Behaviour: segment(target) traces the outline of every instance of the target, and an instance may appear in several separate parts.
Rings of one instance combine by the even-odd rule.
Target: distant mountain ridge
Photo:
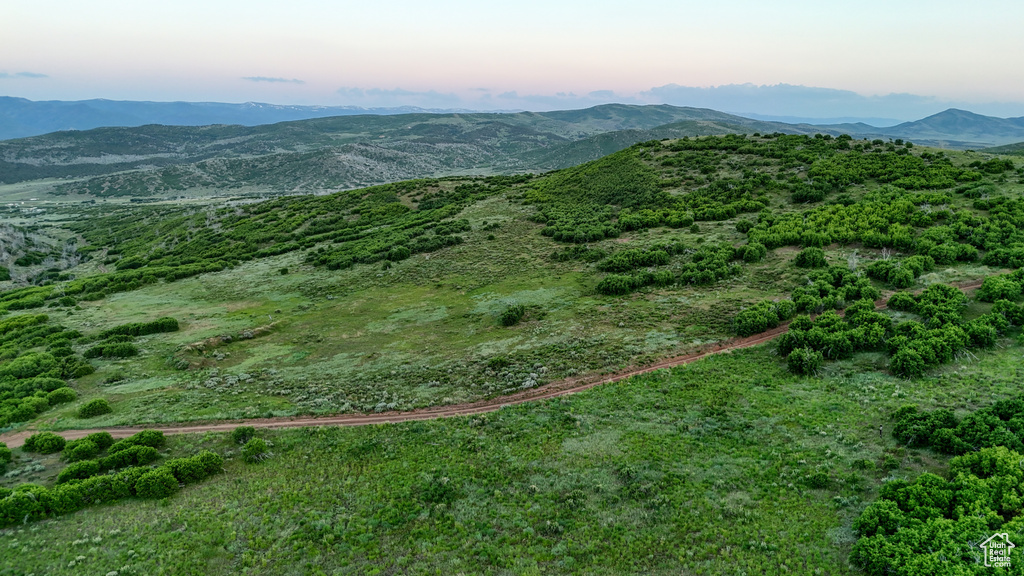
[[[333,116],[253,126],[238,125],[109,127],[82,131],[60,131],[32,137],[0,141],[0,184],[55,178],[62,181],[52,184],[59,193],[128,196],[172,195],[188,189],[245,189],[262,193],[313,193],[355,188],[414,178],[472,174],[509,174],[559,169],[590,161],[645,140],[731,133],[850,134],[858,138],[903,138],[920,144],[959,148],[977,148],[1024,141],[1024,118],[1000,119],[955,109],[885,129],[861,123],[824,126],[761,121],[707,109],[657,105],[608,104],[585,109],[547,112],[370,114]]]
[[[705,109],[609,104],[582,110],[549,112],[374,115],[337,116],[257,126],[219,125],[192,127],[154,125],[126,128],[101,128],[85,131],[63,131],[21,139],[0,141],[0,184],[39,179],[90,176],[141,169],[148,170],[215,160],[221,162],[244,159],[229,166],[251,166],[256,170],[251,175],[266,172],[258,165],[275,165],[288,155],[303,162],[313,162],[312,151],[334,150],[363,167],[359,171],[367,176],[378,173],[378,179],[323,180],[328,189],[450,173],[539,171],[569,166],[597,158],[645,139],[731,132],[764,132],[813,133],[817,128],[756,121]],[[603,137],[604,144],[586,145],[587,138]],[[575,144],[577,150],[558,154],[559,148]],[[378,163],[381,157],[389,158],[387,167]],[[632,130],[613,138],[604,135]],[[396,162],[416,169],[397,168]],[[671,128],[677,122],[691,123]],[[364,159],[356,162],[352,153]]]
[[[426,109],[415,107],[379,108],[364,108],[356,106],[314,106],[280,105],[253,102],[241,103],[120,101],[101,99],[77,101],[33,101],[22,98],[0,96],[0,140],[28,137],[64,130],[86,130],[103,127],[134,127],[152,124],[175,126],[197,126],[219,124],[232,124],[252,126],[315,118],[363,114],[386,115],[414,113],[440,113],[469,112],[461,109]]]
[[[881,133],[895,135],[904,139],[927,140],[955,139],[961,141],[1002,144],[1024,140],[1024,117],[1012,118],[999,118],[980,115],[969,111],[957,109],[949,109],[943,112],[912,122],[907,122],[888,128],[879,129]]]

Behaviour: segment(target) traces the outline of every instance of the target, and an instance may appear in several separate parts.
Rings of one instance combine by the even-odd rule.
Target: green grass
[[[167,501],[127,501],[5,531],[5,545],[15,571],[54,574],[100,573],[155,574],[366,574],[370,573],[615,574],[858,573],[847,565],[852,523],[885,477],[913,477],[924,471],[942,472],[946,459],[928,451],[903,449],[889,436],[891,412],[907,402],[964,412],[1019,393],[1021,348],[1012,344],[969,365],[955,365],[918,381],[903,381],[871,371],[876,360],[870,354],[830,365],[822,378],[796,378],[764,347],[711,358],[687,367],[653,373],[558,400],[515,407],[478,417],[355,428],[332,428],[258,433],[272,443],[273,458],[261,465],[244,464],[225,435],[173,437],[169,455],[188,455],[210,447],[228,456],[227,473],[186,488]],[[899,467],[891,471],[868,471],[852,466],[859,459],[882,465],[888,455]],[[830,480],[824,489],[808,488],[807,476],[823,470]]]

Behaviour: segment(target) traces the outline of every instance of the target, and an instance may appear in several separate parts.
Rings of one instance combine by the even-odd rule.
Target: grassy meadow
[[[384,412],[489,399],[573,376],[603,374],[651,362],[796,318],[787,345],[811,360],[803,369],[775,342],[551,400],[479,416],[366,427],[256,431],[269,445],[268,457],[257,463],[227,434],[170,436],[154,466],[209,449],[225,457],[224,472],[150,499],[131,486],[112,503],[81,502],[32,522],[6,518],[0,574],[864,574],[851,561],[857,519],[888,487],[931,473],[945,476],[950,456],[894,439],[894,414],[905,404],[942,412],[945,425],[1021,393],[1024,283],[1024,169],[995,156],[921,148],[908,143],[773,134],[644,142],[596,162],[539,176],[427,179],[334,194],[250,201],[87,204],[31,216],[12,208],[15,229],[47,240],[48,253],[18,266],[0,294],[0,432],[60,430],[309,414]],[[0,521],[14,501],[72,492],[95,477],[57,478],[72,465],[68,454],[13,450],[0,482]],[[966,296],[944,285],[1002,275]],[[875,315],[871,301],[896,292],[903,305]],[[96,400],[109,403],[109,413],[81,413]]]
[[[1020,393],[1022,347],[1006,342],[1005,347],[911,383],[874,371],[878,358],[867,355],[833,364],[819,377],[796,377],[765,347],[719,356],[682,368],[660,371],[557,400],[509,408],[483,416],[367,427],[257,432],[271,443],[273,456],[262,464],[244,464],[226,434],[172,437],[168,455],[187,455],[207,447],[227,456],[226,472],[160,501],[134,501],[88,508],[74,515],[7,529],[3,554],[12,573],[250,574],[858,574],[846,558],[855,537],[850,524],[883,481],[943,470],[944,460],[928,450],[907,449],[891,439],[891,413],[907,403],[962,412]],[[810,481],[820,471],[827,476],[824,485]]]

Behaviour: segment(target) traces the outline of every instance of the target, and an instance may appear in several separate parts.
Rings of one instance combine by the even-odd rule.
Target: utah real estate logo
[[[1009,539],[1007,533],[997,533],[986,540],[979,545],[985,552],[985,567],[998,567],[1007,568],[1011,567],[1011,552],[1015,545]]]

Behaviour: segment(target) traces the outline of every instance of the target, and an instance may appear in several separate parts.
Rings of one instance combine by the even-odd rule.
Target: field
[[[767,347],[718,357],[681,369],[660,372],[542,404],[516,407],[480,417],[357,428],[259,432],[272,443],[273,457],[261,464],[245,464],[224,435],[175,437],[168,452],[177,456],[209,447],[229,456],[224,473],[164,501],[130,501],[9,530],[5,549],[17,573],[77,574],[82,570],[127,574],[242,573],[319,574],[411,573],[560,573],[617,574],[859,573],[847,564],[852,521],[883,480],[942,470],[943,462],[928,450],[906,449],[890,438],[892,412],[906,403],[964,411],[1019,393],[1021,347],[1011,346],[913,383],[873,372],[878,358],[867,356],[835,364],[819,377],[793,377]],[[809,488],[807,479],[818,470],[828,474],[826,487]]]
[[[859,518],[887,484],[927,472],[944,475],[951,460],[939,451],[893,438],[900,406],[950,410],[958,420],[1020,394],[1024,279],[1024,171],[1002,157],[920,148],[908,143],[775,134],[648,141],[589,164],[537,176],[426,179],[338,194],[251,201],[82,204],[32,216],[12,209],[10,223],[28,239],[0,298],[5,332],[0,345],[5,430],[56,430],[313,414],[370,413],[465,403],[540,387],[563,378],[611,373],[792,322],[789,334],[778,342],[628,379],[574,395],[473,417],[366,427],[256,432],[271,445],[259,462],[244,462],[242,447],[223,433],[169,437],[156,465],[208,449],[225,457],[224,472],[157,499],[130,497],[7,527],[12,573],[427,573],[859,574],[867,566],[851,559]],[[15,449],[2,486],[31,482],[55,492],[77,484],[56,479],[69,457]],[[889,310],[875,314],[873,302],[894,294]],[[948,285],[986,280],[966,295]],[[110,408],[105,414],[81,412],[96,401]]]

